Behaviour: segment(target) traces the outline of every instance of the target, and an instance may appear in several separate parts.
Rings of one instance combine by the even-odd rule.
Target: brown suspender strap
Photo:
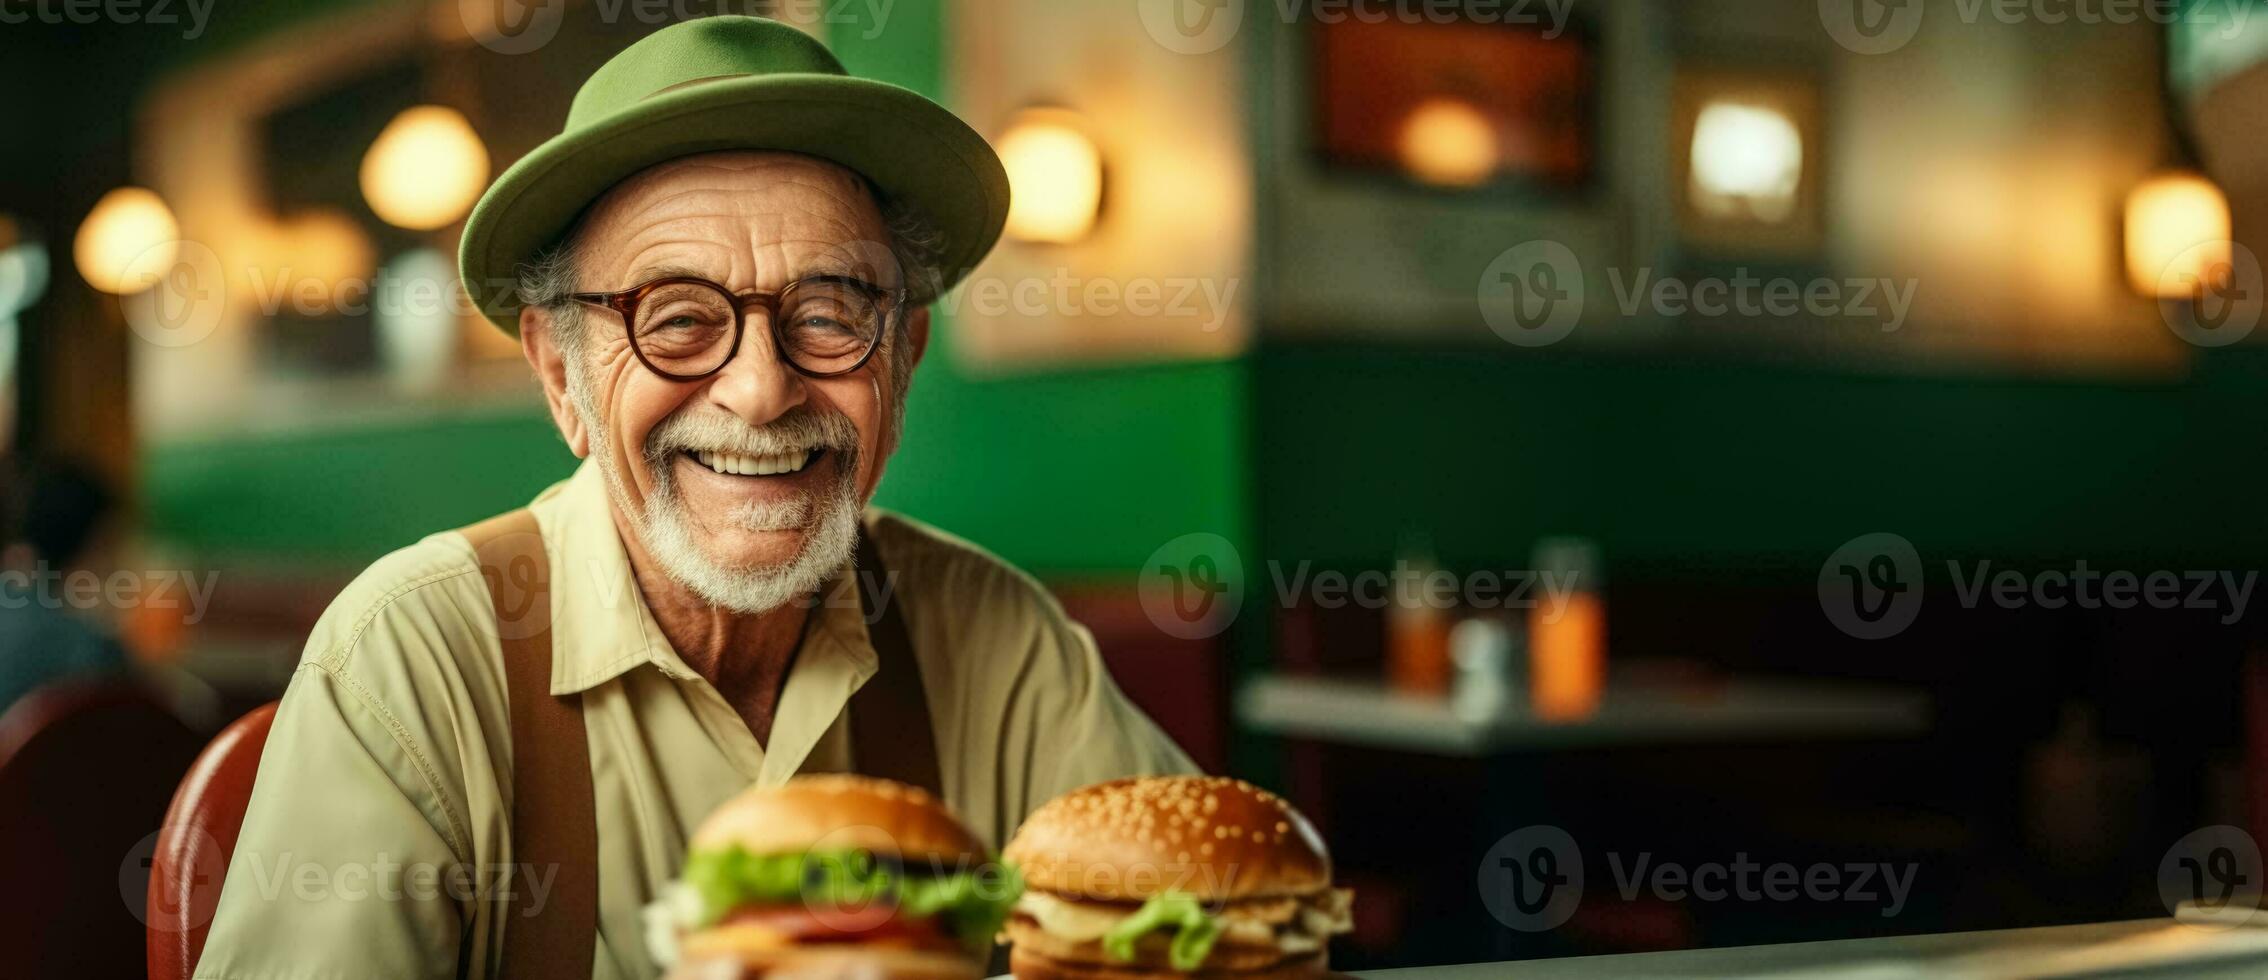
[[[522,508],[461,530],[473,545],[492,598],[501,641],[511,727],[511,834],[515,871],[501,921],[503,955],[500,974],[506,980],[591,978],[597,937],[597,859],[595,811],[588,746],[579,695],[556,697],[550,693],[552,666],[549,568],[540,531],[532,512]],[[533,908],[534,890],[524,878],[530,871],[552,883],[543,907]]]
[[[870,537],[862,531],[858,541],[856,577],[863,611],[878,661],[876,674],[858,689],[851,698],[850,729],[859,772],[920,787],[943,799],[943,793],[934,731],[919,668],[898,603],[879,595],[879,586],[887,581],[888,571]]]

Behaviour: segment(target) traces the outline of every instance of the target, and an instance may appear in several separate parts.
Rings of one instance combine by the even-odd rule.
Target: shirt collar
[[[548,489],[531,504],[545,541],[551,568],[553,620],[551,694],[566,695],[588,690],[647,663],[673,679],[687,681],[701,678],[680,657],[662,633],[638,588],[615,522],[603,471],[587,459],[569,479]],[[853,689],[873,674],[877,661],[849,564],[820,589],[820,599],[789,677],[817,667],[822,673],[845,675]]]

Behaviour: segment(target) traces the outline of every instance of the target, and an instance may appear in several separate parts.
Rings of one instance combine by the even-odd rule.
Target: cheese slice
[[[1066,901],[1040,891],[1033,890],[1024,892],[1015,909],[1031,916],[1043,930],[1057,937],[1074,942],[1097,941],[1132,914],[1119,912],[1112,908]]]

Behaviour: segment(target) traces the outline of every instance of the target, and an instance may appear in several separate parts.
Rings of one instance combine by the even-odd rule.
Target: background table
[[[1292,675],[1261,675],[1246,685],[1239,694],[1239,720],[1256,731],[1283,736],[1449,756],[1474,757],[1534,749],[1764,737],[1899,736],[1923,733],[1931,722],[1929,700],[1919,692],[1863,685],[1790,681],[1737,680],[1696,687],[1609,688],[1597,712],[1583,719],[1547,721],[1522,708],[1482,720],[1458,716],[1448,699],[1400,694],[1375,681]]]

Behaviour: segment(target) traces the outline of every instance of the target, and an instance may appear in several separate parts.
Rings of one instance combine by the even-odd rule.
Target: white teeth
[[[810,458],[810,453],[804,452],[756,456],[712,451],[696,451],[694,455],[704,465],[719,473],[734,475],[776,475],[800,471]]]

